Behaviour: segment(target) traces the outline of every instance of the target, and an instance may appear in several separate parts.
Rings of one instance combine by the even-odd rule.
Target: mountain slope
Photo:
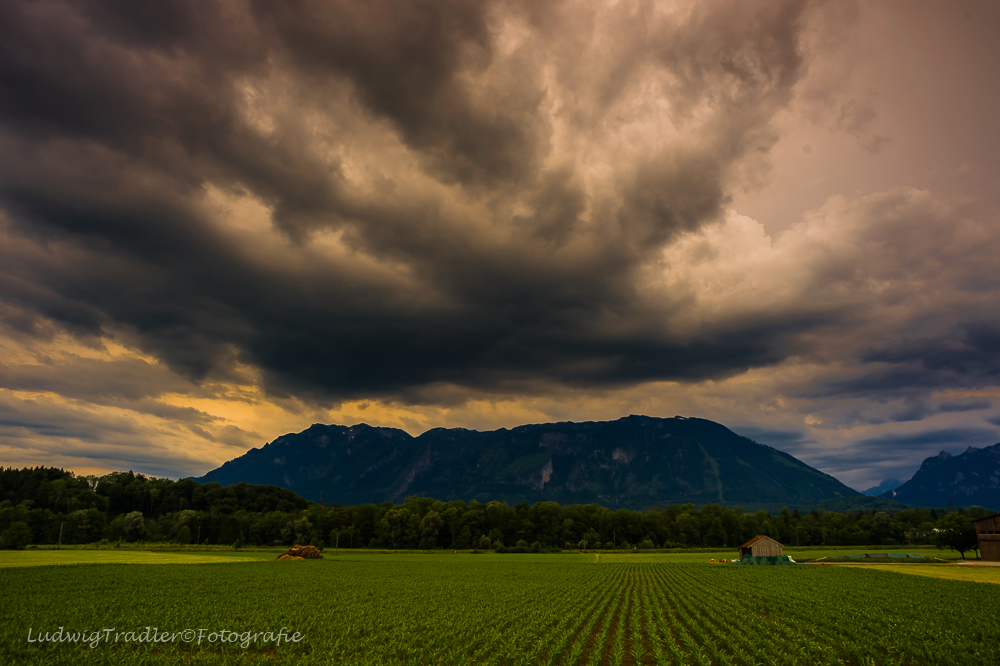
[[[898,488],[881,495],[912,505],[927,507],[945,507],[951,504],[958,506],[979,506],[1000,510],[1000,444],[980,449],[971,446],[962,454],[955,456],[943,451],[936,456],[925,459],[913,477]]]
[[[461,429],[432,429],[415,438],[400,430],[359,425],[350,427],[315,425],[300,433],[285,435],[226,464],[196,480],[227,485],[240,482],[281,485],[309,499],[346,504],[391,502],[413,494],[439,499],[520,502],[600,503],[606,506],[642,509],[656,504],[693,502],[803,504],[831,498],[858,496],[858,492],[787,454],[742,437],[719,424],[702,419],[632,416],[609,422],[535,424],[484,432]]]

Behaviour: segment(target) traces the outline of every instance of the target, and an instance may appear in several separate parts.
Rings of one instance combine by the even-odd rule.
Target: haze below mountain
[[[860,492],[867,496],[878,497],[901,486],[904,482],[897,479],[887,479],[878,484],[863,491]]]

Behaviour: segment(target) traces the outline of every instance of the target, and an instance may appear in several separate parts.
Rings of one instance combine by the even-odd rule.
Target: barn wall
[[[767,556],[780,556],[782,553],[782,549],[781,545],[774,541],[769,539],[763,539],[752,545],[752,555],[756,557]]]
[[[1000,561],[1000,516],[993,516],[993,517],[982,519],[974,523],[976,528],[981,558],[988,561]]]

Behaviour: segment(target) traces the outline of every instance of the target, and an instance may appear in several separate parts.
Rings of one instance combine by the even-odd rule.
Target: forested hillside
[[[553,501],[563,504],[598,504],[611,508],[643,509],[674,503],[716,503],[729,506],[765,505],[792,506],[861,496],[857,491],[788,454],[736,434],[721,424],[703,419],[682,417],[664,418],[634,415],[612,421],[543,423],[487,431],[435,428],[413,437],[403,430],[359,424],[350,426],[316,424],[302,432],[287,434],[224,464],[197,480],[228,485],[243,482],[284,486],[309,499],[348,504],[395,502],[413,494],[450,502],[452,500],[505,501],[511,504]]]

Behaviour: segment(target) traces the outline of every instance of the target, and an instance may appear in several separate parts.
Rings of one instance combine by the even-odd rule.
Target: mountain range
[[[316,424],[298,434],[286,434],[227,463],[195,480],[229,485],[241,482],[283,486],[310,500],[346,504],[380,503],[417,495],[443,500],[527,502],[596,503],[613,508],[643,509],[656,505],[691,502],[751,506],[802,506],[831,501],[838,505],[860,499],[893,506],[896,502],[864,497],[833,477],[811,467],[788,454],[738,435],[719,423],[697,418],[631,416],[608,422],[567,422],[529,425],[491,431],[436,428],[414,437],[402,430],[361,424],[350,426]]]
[[[913,477],[895,489],[887,491],[880,496],[916,506],[930,507],[965,506],[980,506],[1000,511],[1000,443],[983,448],[969,447],[963,454],[953,455],[943,451],[936,456],[925,459]]]

